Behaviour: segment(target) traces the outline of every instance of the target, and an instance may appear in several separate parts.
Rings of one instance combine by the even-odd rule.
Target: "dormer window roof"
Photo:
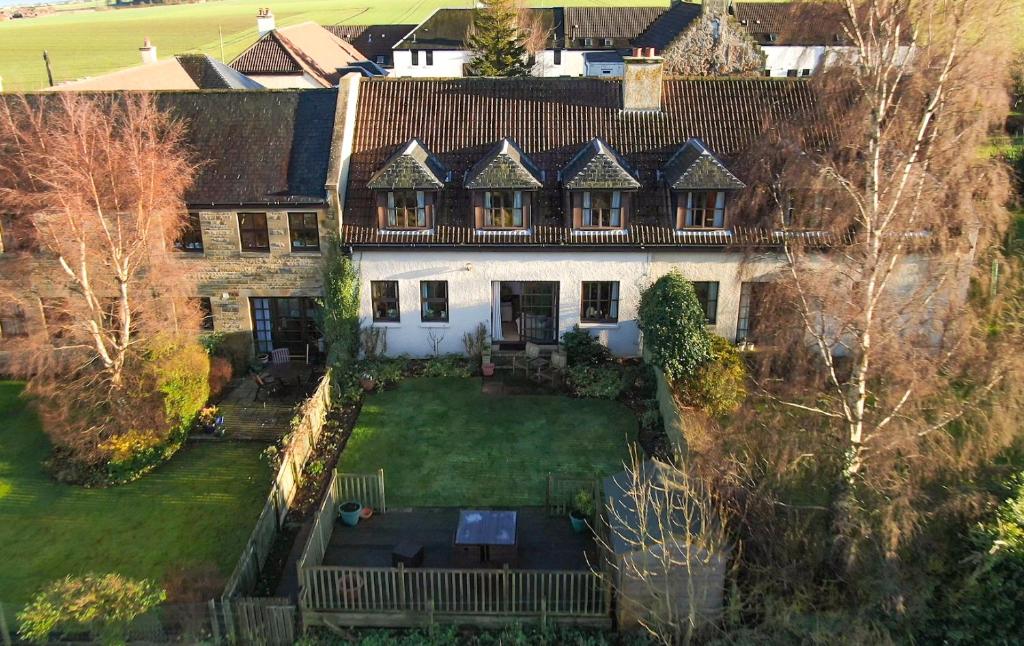
[[[419,140],[414,138],[403,145],[389,157],[382,168],[375,172],[368,183],[368,188],[376,190],[404,189],[421,190],[440,190],[449,178],[450,172]]]
[[[491,150],[468,171],[465,183],[466,188],[473,190],[501,189],[535,190],[541,188],[543,181],[543,174],[514,141],[505,137],[495,145]]]
[[[698,139],[694,138],[687,141],[668,161],[662,169],[662,176],[667,186],[672,190],[680,191],[699,190],[736,190],[744,188],[745,184],[729,171],[725,165]]]
[[[594,138],[577,153],[561,171],[559,178],[564,187],[570,190],[624,190],[639,189],[641,185],[634,171],[620,154],[599,138]]]

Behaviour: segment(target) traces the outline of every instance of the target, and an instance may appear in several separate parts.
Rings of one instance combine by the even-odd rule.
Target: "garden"
[[[212,442],[190,444],[143,479],[116,487],[88,488],[56,482],[43,466],[52,449],[38,419],[21,396],[21,383],[0,381],[0,461],[0,543],[3,547],[3,565],[0,569],[0,601],[14,607],[24,603],[44,585],[70,574],[93,572],[118,572],[124,576],[161,582],[173,596],[171,581],[202,572],[215,581],[209,581],[212,593],[216,593],[231,570],[263,506],[271,471],[260,457],[261,444]]]

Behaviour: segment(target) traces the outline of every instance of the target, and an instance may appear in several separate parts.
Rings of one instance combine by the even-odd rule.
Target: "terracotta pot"
[[[374,379],[370,378],[361,378],[360,383],[362,387],[365,392],[371,392],[376,388],[376,383]]]
[[[482,374],[486,377],[490,377],[494,375],[495,371],[495,364],[491,363],[482,364]]]

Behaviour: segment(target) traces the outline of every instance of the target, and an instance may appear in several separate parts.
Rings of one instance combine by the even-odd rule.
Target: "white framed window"
[[[426,194],[422,191],[403,190],[405,191],[388,191],[387,196],[387,227],[392,228],[402,229],[413,228],[423,228],[427,227],[426,206]]]
[[[483,227],[488,228],[520,228],[524,227],[523,204],[523,191],[507,190],[500,190],[496,191],[484,191],[484,214]]]
[[[691,191],[686,194],[686,206],[684,226],[690,228],[723,228],[725,212],[725,193],[721,191]]]
[[[582,227],[587,228],[622,228],[622,196],[620,191],[584,191],[582,198]]]

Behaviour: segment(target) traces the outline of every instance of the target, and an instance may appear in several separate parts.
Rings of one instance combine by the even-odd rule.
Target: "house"
[[[142,64],[97,76],[61,83],[49,89],[55,91],[74,91],[147,90],[260,89],[263,85],[205,54],[181,54],[162,60],[157,58],[157,47],[146,39],[140,50]]]
[[[393,69],[393,47],[415,28],[417,24],[400,24],[386,25],[323,25],[327,30],[337,37],[347,42],[360,52],[366,60],[371,61],[385,70]]]
[[[269,88],[320,88],[336,86],[341,77],[352,71],[368,76],[385,74],[384,69],[366,57],[351,44],[312,21],[277,29],[274,15],[267,9],[261,9],[257,18],[258,40],[229,63],[230,67]]]
[[[661,58],[626,57],[624,80],[574,79],[355,79],[356,104],[349,141],[336,131],[335,149],[346,151],[340,161],[349,171],[338,196],[342,203],[342,235],[360,270],[363,324],[385,330],[389,352],[422,356],[435,352],[462,352],[462,336],[483,322],[495,342],[552,344],[577,323],[621,356],[640,353],[636,310],[641,289],[674,268],[695,283],[710,325],[722,337],[747,341],[755,333],[761,285],[781,263],[770,238],[752,258],[749,233],[734,226],[733,202],[745,184],[728,165],[758,134],[762,115],[804,109],[813,101],[808,85],[780,80],[663,80]],[[730,118],[707,119],[707,105]],[[395,105],[402,105],[403,119],[392,118]]]

